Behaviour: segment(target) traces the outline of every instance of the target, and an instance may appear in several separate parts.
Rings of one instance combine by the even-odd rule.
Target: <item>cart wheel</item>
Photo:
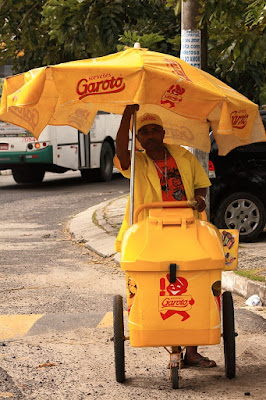
[[[171,372],[172,388],[174,389],[178,389],[179,387],[179,370],[178,366],[177,367],[173,367],[171,368]]]
[[[114,339],[114,345],[115,365],[116,381],[122,384],[125,380],[125,363],[124,340],[125,340],[124,333],[123,308],[123,298],[119,295],[115,295],[113,301],[113,317]]]
[[[226,377],[230,379],[235,377],[236,364],[235,355],[235,337],[234,314],[234,309],[232,296],[231,292],[223,292],[223,333],[224,347],[225,367]]]

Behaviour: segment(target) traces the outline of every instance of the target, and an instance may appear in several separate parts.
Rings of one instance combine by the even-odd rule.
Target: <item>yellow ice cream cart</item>
[[[235,375],[235,343],[234,310],[231,292],[221,293],[221,271],[235,269],[237,265],[238,241],[238,230],[219,230],[207,220],[200,219],[193,209],[195,205],[194,201],[156,202],[141,205],[134,213],[134,151],[132,151],[130,189],[131,206],[130,207],[131,225],[124,234],[121,247],[121,269],[126,272],[128,318],[130,345],[134,347],[164,347],[170,354],[170,374],[173,388],[178,388],[182,353],[187,346],[210,345],[219,344],[222,334],[224,342],[225,366],[226,376],[232,379]],[[123,307],[123,296],[115,295],[113,305],[114,327],[114,344],[116,379],[120,383],[125,382],[125,365]],[[145,208],[149,210],[148,218],[139,221],[138,217]],[[221,330],[221,300],[222,299],[223,326]],[[133,131],[133,149],[135,147]],[[172,364],[171,359],[178,360]]]

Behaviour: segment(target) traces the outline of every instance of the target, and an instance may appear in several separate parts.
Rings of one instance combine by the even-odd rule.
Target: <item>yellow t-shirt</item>
[[[145,203],[162,201],[162,195],[160,181],[156,169],[152,160],[147,156],[145,152],[141,152],[137,151],[135,157],[134,209]],[[175,160],[181,176],[187,199],[193,199],[195,189],[210,187],[211,184],[201,164],[193,154],[181,146],[165,145]],[[116,251],[121,251],[121,242],[124,232],[129,228],[129,198],[127,205],[123,222],[117,237],[115,247]],[[119,160],[115,154],[114,160],[114,164],[126,178],[130,178],[130,167],[126,170],[122,170]],[[148,210],[145,209],[139,216],[139,221],[148,217]]]

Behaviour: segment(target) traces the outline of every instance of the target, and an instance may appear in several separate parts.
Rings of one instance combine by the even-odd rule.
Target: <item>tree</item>
[[[245,95],[250,99],[260,104],[266,103],[265,72],[265,49],[266,45],[265,16],[265,2],[261,0],[220,0],[200,0],[201,7],[198,22],[199,29],[207,25],[209,38],[208,43],[208,68],[211,73]],[[175,8],[176,12],[179,12],[179,5],[182,0],[167,0],[168,6]]]
[[[9,64],[11,59],[15,72],[22,72],[28,69],[50,64],[105,55],[122,49],[124,44],[132,46],[137,39],[143,47],[178,56],[180,51],[180,19],[179,8],[182,0],[6,0],[0,2],[0,21],[2,29],[0,35],[0,64]],[[266,104],[265,69],[265,48],[266,44],[265,21],[265,9],[263,0],[200,0],[201,8],[198,23],[200,29],[207,23],[209,36],[208,47],[208,71],[257,103]]]
[[[16,0],[5,0],[0,7],[0,21],[3,27],[0,38],[0,44],[2,41],[2,53],[0,57],[1,62],[5,63],[9,59],[14,60],[14,70],[18,72],[48,64],[53,64],[73,60],[100,56],[115,52],[119,43],[119,38],[128,30],[146,35],[146,43],[161,43],[155,48],[168,53],[171,49],[171,45],[165,38],[168,32],[173,35],[176,30],[176,19],[173,10],[166,9],[164,0],[30,0],[23,2]]]
[[[40,25],[42,8],[45,1],[43,0],[29,0],[26,2],[22,2],[18,0],[4,0],[0,5],[0,22],[1,26],[0,41],[1,49],[0,58],[1,64],[7,64],[11,62],[14,66],[15,71],[20,71],[42,65],[43,59],[44,58],[43,53],[49,44],[49,39],[46,29]]]
[[[149,2],[149,11],[144,15],[140,14],[135,24],[129,23],[125,24],[124,28],[124,32],[119,38],[119,43],[117,47],[118,50],[122,50],[126,46],[133,46],[135,42],[140,42],[142,48],[148,48],[152,50],[174,55],[178,55],[179,50],[177,46],[175,48],[175,38],[180,32],[180,22],[178,17],[177,19],[172,9],[166,8],[165,1],[159,0],[154,0]]]
[[[164,0],[81,0],[77,3],[72,0],[52,0],[47,2],[43,14],[51,30],[49,34],[51,39],[56,39],[58,43],[70,49],[76,58],[84,58],[79,49],[82,47],[87,56],[94,57],[116,52],[119,38],[123,35],[128,45],[132,45],[133,33],[145,35],[147,44],[154,43],[160,43],[159,49],[167,51],[170,46],[165,39],[165,35],[173,32],[176,28],[176,19],[173,10],[166,9]],[[132,36],[125,32],[132,31]]]

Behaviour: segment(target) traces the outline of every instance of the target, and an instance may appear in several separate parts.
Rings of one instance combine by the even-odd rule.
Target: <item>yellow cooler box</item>
[[[127,295],[127,300],[129,315],[129,333],[131,346],[137,347],[160,346],[186,346],[219,344],[221,335],[220,320],[221,273],[223,269],[236,269],[237,262],[238,230],[219,230],[209,222],[195,218],[193,210],[189,208],[156,208],[150,209],[148,218],[131,226],[124,235],[121,253],[121,268],[126,271]]]

